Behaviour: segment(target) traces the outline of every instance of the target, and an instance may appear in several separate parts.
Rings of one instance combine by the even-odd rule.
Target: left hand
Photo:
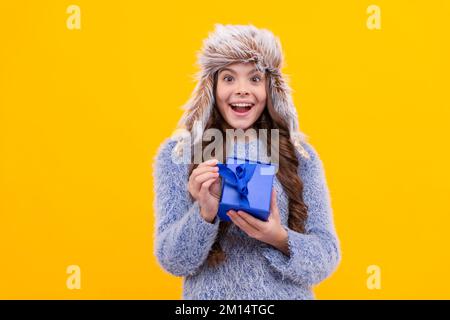
[[[275,189],[272,190],[270,210],[270,214],[267,221],[260,220],[241,210],[237,211],[231,210],[227,212],[227,214],[233,222],[249,236],[255,239],[262,241],[271,245],[276,246],[284,241],[287,237],[287,232],[282,226],[276,199],[277,199]]]

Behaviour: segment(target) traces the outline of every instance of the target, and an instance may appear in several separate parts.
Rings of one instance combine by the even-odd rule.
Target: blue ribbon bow
[[[251,179],[254,173],[255,169],[257,165],[246,162],[237,166],[235,172],[234,172],[224,164],[218,163],[217,165],[219,168],[219,175],[223,177],[227,183],[236,189],[240,196],[239,205],[242,207],[248,208],[249,206],[248,197],[247,199],[248,191],[247,184]]]

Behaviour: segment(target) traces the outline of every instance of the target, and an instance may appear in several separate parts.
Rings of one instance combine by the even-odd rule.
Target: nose
[[[244,80],[240,81],[237,81],[236,83],[235,92],[238,97],[246,96],[250,95],[249,84]]]
[[[242,96],[249,95],[249,93],[246,89],[242,88],[238,89],[240,90],[237,90],[236,94],[239,96]]]

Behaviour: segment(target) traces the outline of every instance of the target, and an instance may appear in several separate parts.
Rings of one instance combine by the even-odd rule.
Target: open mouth
[[[234,104],[229,104],[233,111],[238,114],[243,115],[249,112],[254,105],[253,103],[238,103]]]

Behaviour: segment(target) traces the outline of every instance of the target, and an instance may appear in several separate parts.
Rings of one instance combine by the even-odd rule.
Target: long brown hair
[[[268,136],[267,140],[268,152],[271,150],[271,144],[270,129],[279,129],[279,167],[276,175],[284,190],[288,198],[288,227],[296,232],[304,233],[307,216],[307,207],[303,200],[303,183],[298,174],[299,159],[296,157],[295,148],[290,139],[290,135],[288,127],[285,121],[274,109],[269,85],[270,79],[270,75],[267,71],[266,76],[266,83],[267,103],[261,115],[253,125],[253,127],[258,133],[258,129],[267,129]],[[215,266],[226,260],[226,255],[220,244],[220,240],[226,233],[232,222],[219,221],[219,231],[207,258],[208,265]],[[224,138],[221,159],[226,159],[226,137],[225,130],[232,128],[223,118],[215,104],[211,115],[205,126],[205,130],[212,128],[220,130]],[[189,176],[198,165],[192,161],[189,170]],[[214,78],[214,95],[216,94],[218,70]],[[211,142],[201,140],[203,150]]]

